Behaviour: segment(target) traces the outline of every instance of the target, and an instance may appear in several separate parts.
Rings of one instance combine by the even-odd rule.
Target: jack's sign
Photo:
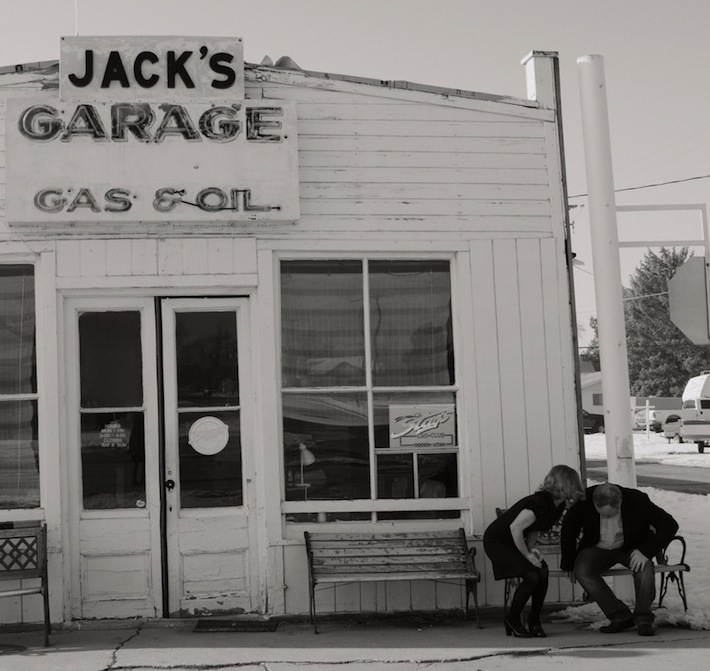
[[[241,101],[244,97],[243,45],[241,38],[187,37],[65,37],[61,38],[59,88],[61,101],[85,101],[186,101],[234,98]]]
[[[74,38],[88,43],[81,50],[73,43],[68,68],[64,60],[60,64],[60,98],[8,99],[6,137],[8,162],[6,211],[8,223],[83,222],[113,223],[150,222],[189,223],[251,221],[295,221],[299,215],[296,120],[294,104],[282,100],[244,100],[241,47],[232,54],[227,45],[173,38]],[[105,42],[118,39],[120,49]],[[150,39],[161,40],[159,45],[145,44]]]

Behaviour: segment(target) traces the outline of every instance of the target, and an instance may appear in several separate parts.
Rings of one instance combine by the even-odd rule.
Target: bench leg
[[[468,618],[469,608],[469,598],[471,594],[473,595],[476,618],[476,623],[479,630],[481,627],[479,615],[477,592],[478,583],[473,580],[466,580],[466,606],[465,615],[466,619]]]
[[[678,577],[677,575],[678,589],[684,606],[684,610],[686,611],[688,610],[686,593],[684,583],[684,579],[683,572],[679,572]]]
[[[677,574],[673,571],[666,573],[661,573],[658,608],[661,608],[663,600],[667,591],[669,580],[677,583],[678,591],[683,603],[685,612],[688,610],[687,603],[687,597],[684,584],[684,579],[682,571]]]
[[[49,600],[48,589],[46,584],[42,592],[44,603],[44,646],[49,648],[50,642],[49,637],[51,633],[51,623],[49,607]]]
[[[315,585],[312,580],[310,583],[310,620],[314,627],[314,633],[317,634],[318,633],[316,616],[315,595]]]

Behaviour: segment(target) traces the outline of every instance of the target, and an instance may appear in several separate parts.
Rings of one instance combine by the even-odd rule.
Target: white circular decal
[[[193,423],[189,430],[188,437],[188,442],[194,450],[203,455],[213,455],[218,453],[224,449],[228,442],[229,436],[229,426],[217,417],[206,416],[199,419]]]

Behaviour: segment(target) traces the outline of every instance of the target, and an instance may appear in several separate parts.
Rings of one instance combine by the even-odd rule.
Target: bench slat
[[[460,548],[431,547],[425,548],[390,548],[386,546],[378,547],[373,546],[366,548],[313,548],[312,550],[313,556],[324,557],[343,557],[348,558],[354,561],[357,558],[364,558],[381,556],[424,557],[435,555],[446,557],[460,558],[464,556]]]
[[[325,574],[320,576],[318,583],[366,582],[380,581],[425,580],[467,579],[477,581],[481,578],[479,573],[466,574],[462,573],[451,573],[435,571],[430,572],[422,571],[418,571],[405,574],[401,573],[379,573],[375,572],[371,573],[355,573]]]
[[[447,530],[443,531],[436,531],[396,532],[390,533],[384,532],[362,533],[318,533],[320,532],[309,533],[311,543],[326,542],[334,542],[338,541],[347,543],[360,541],[379,542],[394,542],[398,540],[408,541],[418,540],[442,542],[448,540],[460,543],[459,530]]]
[[[358,558],[357,566],[376,565],[411,566],[416,568],[417,566],[436,563],[445,566],[449,566],[453,567],[460,566],[465,568],[467,565],[463,557],[457,556],[435,555],[409,556],[395,555],[378,555]],[[355,558],[346,556],[332,557],[325,557],[314,555],[313,560],[314,569],[317,571],[321,568],[327,566],[337,566],[342,565],[353,566]]]

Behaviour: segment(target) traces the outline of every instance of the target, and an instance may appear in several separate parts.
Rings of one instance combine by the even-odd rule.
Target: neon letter
[[[58,118],[58,112],[56,108],[48,105],[34,105],[24,110],[20,116],[18,123],[18,129],[21,134],[29,140],[45,141],[54,140],[63,129],[64,125],[62,120]]]
[[[111,115],[112,131],[111,140],[119,142],[123,142],[127,141],[126,132],[128,129],[139,141],[146,142],[150,142],[151,138],[148,128],[155,120],[155,116],[149,104],[147,103],[117,103],[111,106]]]
[[[207,139],[222,142],[230,141],[237,137],[241,132],[241,123],[239,119],[234,118],[238,113],[239,109],[239,105],[235,105],[228,107],[224,106],[211,108],[203,113],[199,120],[199,125],[200,131]]]

